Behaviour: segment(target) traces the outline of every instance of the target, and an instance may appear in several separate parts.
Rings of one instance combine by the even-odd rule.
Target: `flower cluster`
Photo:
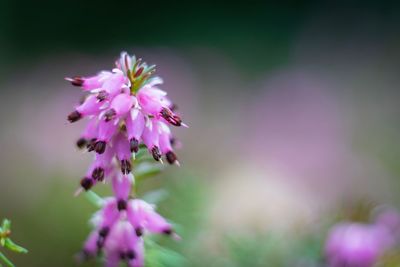
[[[161,78],[152,76],[155,70],[155,66],[149,66],[140,59],[136,59],[123,52],[115,64],[116,68],[111,71],[103,71],[92,77],[82,77],[66,78],[72,85],[81,87],[86,94],[85,98],[81,102],[68,116],[68,121],[75,122],[83,118],[88,118],[87,125],[77,143],[79,148],[95,152],[94,160],[89,167],[85,176],[81,181],[81,187],[79,192],[83,190],[88,191],[97,183],[111,181],[115,195],[102,201],[102,208],[95,216],[93,222],[95,229],[90,235],[84,247],[84,255],[88,257],[96,255],[103,251],[106,259],[106,266],[118,266],[120,260],[126,261],[129,266],[143,266],[143,233],[161,233],[169,235],[175,235],[170,225],[166,220],[156,213],[151,205],[139,199],[130,199],[131,189],[134,185],[133,166],[135,157],[146,147],[153,159],[162,163],[162,159],[164,155],[168,163],[179,165],[177,157],[173,150],[174,139],[169,126],[186,126],[175,112],[175,105],[167,98],[167,94],[158,87],[163,83]]]
[[[400,214],[393,210],[386,210],[378,215],[374,222],[369,224],[365,223],[357,223],[343,222],[336,225],[332,228],[328,236],[325,247],[325,252],[329,266],[334,267],[346,266],[365,267],[371,267],[376,265],[383,255],[397,244],[399,244]]]
[[[148,233],[158,233],[178,237],[174,233],[170,224],[154,210],[153,206],[140,199],[129,199],[130,190],[133,179],[133,175],[124,175],[120,177],[116,176],[112,178],[112,183],[115,196],[104,199],[101,210],[96,213],[92,220],[94,229],[84,244],[83,254],[85,258],[95,257],[100,249],[104,249],[107,267],[118,266],[120,260],[126,261],[128,265],[134,267],[143,266],[144,256],[144,242],[142,236]]]

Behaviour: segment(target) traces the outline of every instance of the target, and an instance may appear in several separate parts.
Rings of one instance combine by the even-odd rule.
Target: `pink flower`
[[[378,225],[355,223],[342,223],[333,227],[329,234],[326,242],[325,251],[329,266],[334,267],[346,266],[353,267],[370,267],[375,265],[379,257],[384,253],[384,251],[393,245],[393,240],[389,232],[387,229]]]
[[[119,163],[121,172],[126,175],[132,171],[131,153],[137,153],[141,144],[145,144],[155,160],[163,162],[161,159],[164,155],[169,163],[179,165],[176,155],[173,151],[171,141],[173,137],[169,126],[186,126],[178,115],[173,112],[172,102],[167,98],[167,93],[158,87],[163,83],[161,78],[152,76],[154,72],[154,66],[149,66],[134,57],[130,57],[124,51],[116,64],[116,68],[111,71],[103,71],[94,76],[86,77],[65,78],[75,86],[82,87],[83,91],[87,93],[87,97],[68,117],[69,122],[75,122],[83,118],[89,118],[88,124],[77,143],[78,148],[87,147],[88,151],[96,151],[95,160],[91,167],[92,173],[87,175],[80,183],[86,191],[94,185],[96,180],[107,179],[106,168],[117,169],[112,160],[115,156]],[[108,156],[101,157],[104,152]],[[107,150],[110,146],[113,150]]]
[[[136,231],[138,235],[142,235],[143,233],[147,231],[151,233],[156,233],[171,234],[172,230],[171,225],[162,217],[157,213],[155,211],[153,206],[140,199],[134,199],[129,202],[127,209],[127,217],[129,222],[134,226]]]
[[[85,258],[94,257],[99,251],[103,251],[105,256],[105,267],[118,266],[120,261],[125,261],[129,266],[140,267],[144,265],[144,245],[143,236],[148,233],[156,233],[174,236],[173,228],[165,219],[155,212],[154,207],[142,200],[134,199],[127,201],[127,209],[121,209],[120,204],[120,200],[127,197],[127,193],[124,189],[123,183],[131,181],[127,176],[118,178],[122,180],[114,180],[114,190],[118,192],[119,196],[106,199],[102,208],[93,218],[95,229],[89,236],[84,245],[83,250],[83,254]]]

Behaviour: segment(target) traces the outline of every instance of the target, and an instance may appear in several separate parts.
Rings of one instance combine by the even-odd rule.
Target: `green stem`
[[[5,255],[0,252],[0,259],[4,261],[7,266],[11,267],[15,267],[13,263],[9,260],[8,259]]]
[[[99,196],[93,191],[90,190],[85,193],[86,198],[94,205],[99,208],[102,207],[103,203],[103,199]]]

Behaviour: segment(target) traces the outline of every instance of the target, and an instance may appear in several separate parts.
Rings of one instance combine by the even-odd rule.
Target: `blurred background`
[[[91,158],[77,149],[74,144],[84,124],[67,124],[66,117],[78,100],[81,92],[63,80],[67,76],[94,74],[100,70],[112,68],[114,61],[123,50],[141,57],[150,64],[157,64],[157,72],[165,81],[164,88],[175,101],[190,129],[173,129],[184,145],[178,153],[182,167],[169,167],[165,173],[143,183],[139,189],[140,195],[151,189],[166,188],[168,195],[159,205],[159,212],[176,223],[183,240],[177,243],[161,237],[159,243],[175,252],[162,266],[325,266],[324,243],[331,226],[340,221],[369,221],[375,208],[384,205],[400,209],[399,75],[400,59],[400,6],[394,1],[355,1],[351,3],[332,1],[281,1],[278,5],[265,1],[232,2],[203,1],[199,2],[143,1],[83,1],[73,0],[43,1],[1,0],[0,5],[0,174],[0,218],[8,217],[13,223],[13,239],[30,250],[28,255],[5,253],[18,266],[76,266],[74,258],[89,231],[88,219],[96,209],[82,196],[75,198],[73,194]],[[110,193],[102,188],[96,190],[102,194]],[[83,266],[96,266],[93,261]]]

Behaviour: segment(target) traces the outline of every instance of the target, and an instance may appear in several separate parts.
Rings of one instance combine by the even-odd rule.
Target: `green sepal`
[[[11,250],[12,251],[19,253],[27,253],[28,251],[28,250],[14,243],[10,238],[6,238],[5,240],[5,244],[4,247]]]
[[[103,202],[104,202],[102,198],[93,191],[91,190],[89,190],[85,192],[85,196],[89,201],[90,202],[97,207],[100,208],[103,206]]]

